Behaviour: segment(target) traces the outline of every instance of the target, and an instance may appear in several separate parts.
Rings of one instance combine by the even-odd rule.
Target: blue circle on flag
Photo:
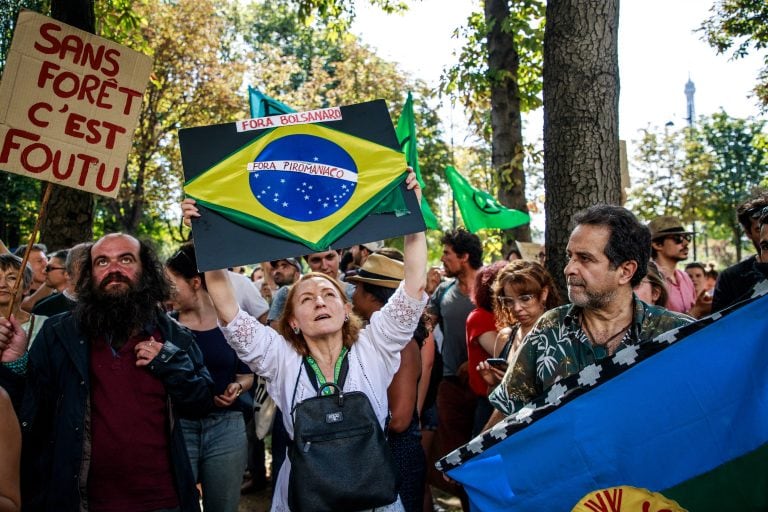
[[[268,143],[254,160],[254,169],[249,172],[249,182],[252,194],[264,207],[276,214],[298,221],[312,221],[322,219],[338,211],[349,201],[357,185],[357,166],[348,152],[335,143],[315,135],[296,134],[286,136]]]

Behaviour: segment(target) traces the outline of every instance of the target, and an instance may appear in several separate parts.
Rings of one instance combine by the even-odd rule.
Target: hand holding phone
[[[504,371],[508,368],[508,363],[506,359],[502,358],[489,358],[485,361],[493,367]]]

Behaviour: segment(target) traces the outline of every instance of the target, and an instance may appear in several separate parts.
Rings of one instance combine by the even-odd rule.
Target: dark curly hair
[[[625,208],[618,206],[603,204],[598,204],[575,214],[573,218],[574,227],[581,225],[604,226],[610,230],[609,238],[604,249],[604,254],[609,260],[611,269],[615,269],[624,262],[635,261],[637,265],[637,269],[631,279],[630,283],[633,288],[639,284],[647,272],[647,263],[650,259],[651,249],[651,236],[648,227],[638,221],[634,214]]]
[[[479,269],[482,265],[482,261],[483,249],[482,244],[478,236],[462,228],[459,228],[452,231],[446,232],[442,237],[440,242],[444,245],[449,245],[456,254],[460,256],[467,254],[469,255],[468,262],[472,269]]]

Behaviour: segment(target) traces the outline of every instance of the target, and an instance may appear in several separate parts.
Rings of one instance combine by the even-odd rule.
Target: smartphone
[[[490,365],[501,370],[506,370],[508,366],[508,363],[506,359],[502,358],[489,358],[485,361]]]

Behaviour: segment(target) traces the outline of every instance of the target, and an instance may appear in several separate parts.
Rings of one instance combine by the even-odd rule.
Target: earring
[[[293,327],[293,331],[296,335],[300,334],[301,331],[299,327],[297,326],[295,327]]]
[[[346,315],[345,316],[344,322],[347,323],[349,320],[349,316],[348,314]]]

